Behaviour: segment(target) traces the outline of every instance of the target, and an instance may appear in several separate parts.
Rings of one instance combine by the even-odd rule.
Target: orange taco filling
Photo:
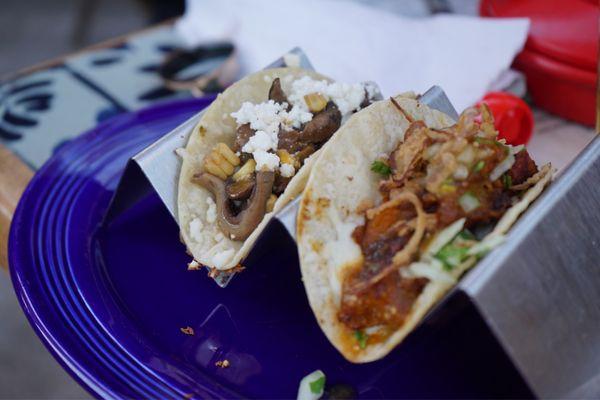
[[[396,108],[411,122],[403,140],[387,158],[375,160],[370,169],[382,177],[379,186],[382,203],[365,211],[365,222],[354,230],[352,238],[361,247],[363,262],[348,271],[343,279],[341,303],[337,316],[340,322],[348,328],[354,349],[362,349],[385,340],[395,331],[403,325],[429,281],[426,277],[405,273],[411,263],[419,260],[426,247],[438,233],[457,221],[464,219],[462,230],[432,256],[445,272],[451,272],[470,257],[482,257],[482,252],[474,254],[468,250],[478,243],[478,237],[501,217],[531,184],[531,177],[538,173],[538,167],[522,146],[513,147],[498,138],[488,106],[467,109],[454,126],[441,130],[430,129],[421,121],[415,121],[391,98]]]

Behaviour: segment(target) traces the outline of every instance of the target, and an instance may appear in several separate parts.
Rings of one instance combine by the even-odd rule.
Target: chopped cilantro
[[[504,174],[501,179],[504,186],[504,188],[508,189],[509,188],[512,186],[512,179],[510,175],[508,174]]]
[[[322,394],[324,389],[325,383],[325,377],[324,375],[309,383],[310,391],[314,394]]]
[[[468,247],[463,247],[457,246],[454,241],[447,244],[441,249],[436,253],[434,257],[439,260],[443,263],[445,269],[449,271],[453,269],[465,260],[467,257]]]
[[[355,330],[354,334],[356,339],[358,342],[359,346],[361,349],[365,349],[367,344],[368,335],[362,331],[360,330]]]
[[[478,172],[482,170],[485,166],[485,161],[481,160],[480,161],[476,163],[473,169],[474,172]]]
[[[476,238],[474,234],[469,230],[467,229],[463,229],[458,235],[458,237],[464,240],[476,240]]]
[[[392,172],[390,167],[384,162],[380,160],[375,160],[371,165],[371,169],[372,171],[385,176],[389,176]]]
[[[477,136],[473,139],[478,143],[485,144],[496,145],[501,144],[495,140],[483,137]]]

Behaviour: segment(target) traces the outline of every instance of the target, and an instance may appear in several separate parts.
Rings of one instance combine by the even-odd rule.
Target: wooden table
[[[33,175],[33,171],[14,154],[4,146],[0,144],[0,265],[5,269],[8,265],[8,250],[7,246],[10,223],[18,201],[26,186]]]

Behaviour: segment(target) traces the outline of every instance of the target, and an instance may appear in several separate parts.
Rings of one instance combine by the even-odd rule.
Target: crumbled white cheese
[[[206,202],[208,206],[208,208],[206,212],[206,219],[208,223],[214,223],[216,220],[217,214],[217,210],[216,205],[212,197],[208,196],[206,199]]]
[[[374,95],[376,89],[364,84],[329,83],[325,80],[315,80],[306,76],[292,82],[288,99],[293,107],[288,111],[288,103],[281,104],[270,100],[257,104],[244,102],[238,111],[230,114],[235,120],[238,126],[249,124],[255,133],[242,148],[243,152],[251,154],[256,162],[256,171],[264,170],[273,171],[279,166],[279,157],[273,153],[278,149],[278,136],[280,129],[288,130],[298,129],[304,124],[311,121],[313,117],[305,101],[304,96],[313,93],[319,93],[329,100],[335,101],[344,119],[352,112],[359,109],[366,92]],[[292,177],[295,171],[292,165],[280,168],[281,174],[286,177]]]
[[[363,85],[359,83],[350,84],[334,82],[328,86],[326,94],[333,100],[338,107],[343,117],[360,108],[360,105],[365,97],[365,89]]]
[[[200,268],[200,264],[195,260],[193,260],[189,263],[188,264],[188,270],[198,270]]]
[[[378,86],[373,82],[366,82],[363,84],[367,92],[368,97],[370,100],[375,98],[380,95],[380,92]]]
[[[289,164],[281,164],[280,168],[280,172],[281,176],[287,178],[292,177],[295,173],[295,169],[293,165]]]
[[[273,150],[277,150],[278,141],[276,135],[275,137],[264,131],[258,129],[255,133],[242,148],[242,151],[248,153],[253,153],[259,150],[264,151]]]
[[[270,99],[269,101],[257,104],[253,104],[249,102],[244,102],[241,107],[237,112],[231,113],[231,115],[236,121],[238,126],[249,123],[251,128],[256,131],[263,131],[269,134],[276,136],[279,130],[280,125],[284,117],[286,105],[277,103]]]
[[[190,221],[189,226],[189,230],[192,240],[199,242],[202,240],[202,229],[203,225],[200,219],[199,218],[195,218]]]
[[[228,249],[217,253],[216,254],[212,256],[211,261],[212,264],[215,268],[220,269],[224,267],[231,259],[236,251],[233,249]]]
[[[307,76],[305,76],[293,82],[291,92],[288,97],[289,101],[294,105],[298,105],[304,109],[308,109],[303,96],[313,93],[319,93],[336,104],[343,117],[352,112],[360,108],[360,105],[365,98],[365,89],[370,96],[369,89],[366,84],[356,83],[352,84],[336,82],[330,83],[324,80],[315,80]],[[371,91],[374,95],[375,90],[371,87]]]
[[[300,56],[296,54],[292,53],[286,53],[283,57],[284,63],[289,67],[300,67]]]
[[[277,155],[263,150],[257,150],[252,153],[256,164],[255,171],[274,171],[279,165],[280,160]]]
[[[313,115],[307,110],[298,105],[293,105],[292,109],[288,112],[283,122],[286,128],[292,127],[298,129],[304,124],[312,120]]]

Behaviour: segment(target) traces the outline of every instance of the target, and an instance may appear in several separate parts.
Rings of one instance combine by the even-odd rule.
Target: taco
[[[317,73],[294,67],[263,70],[244,78],[227,89],[208,107],[191,134],[185,150],[179,152],[183,159],[178,188],[178,218],[182,239],[194,259],[188,267],[196,268],[202,265],[213,268],[213,272],[231,270],[238,267],[272,214],[301,193],[307,178],[311,161],[319,150],[352,113],[369,105],[377,91],[373,84],[350,84],[336,83]]]
[[[416,99],[399,96],[372,105],[352,117],[330,142],[314,165],[301,200],[297,223],[297,237],[303,279],[310,304],[323,331],[334,346],[350,361],[359,363],[376,360],[386,355],[411,332],[428,311],[456,283],[460,276],[491,249],[501,243],[507,230],[551,180],[550,164],[538,168],[523,146],[511,146],[498,138],[488,106],[467,109],[455,124],[450,117],[419,103]]]

